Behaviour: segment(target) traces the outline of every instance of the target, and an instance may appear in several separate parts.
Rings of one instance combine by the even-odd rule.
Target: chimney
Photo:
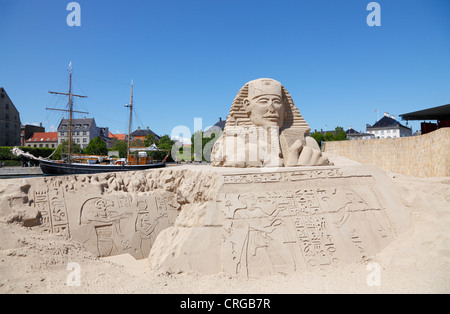
[[[222,122],[222,118],[220,116],[219,118],[219,122]]]
[[[385,112],[384,115],[385,117],[389,117],[389,113]]]
[[[139,132],[141,129],[139,125],[138,130]]]
[[[40,127],[42,127],[42,122],[40,122]]]
[[[147,125],[147,131],[150,131],[149,127]]]
[[[394,120],[396,120],[396,116],[392,115],[391,118]]]

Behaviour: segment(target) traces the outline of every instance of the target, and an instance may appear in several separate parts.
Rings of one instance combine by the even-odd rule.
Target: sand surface
[[[149,270],[147,260],[137,261],[132,257],[127,255],[99,259],[84,250],[80,244],[55,235],[43,235],[14,223],[0,223],[0,294],[30,293],[36,294],[49,293],[64,294],[83,293],[180,294],[288,294],[313,293],[422,293],[450,293],[450,178],[430,178],[424,179],[389,173],[396,184],[399,195],[412,217],[412,226],[408,231],[402,234],[379,254],[370,257],[369,261],[354,263],[330,269],[325,269],[288,275],[255,279],[242,279],[223,274],[213,275],[203,275],[196,273],[167,273]],[[335,157],[331,160],[341,165],[355,163],[340,157]],[[66,280],[73,278],[74,270],[79,279],[79,285],[74,286]],[[80,269],[73,268],[71,263],[76,263]]]

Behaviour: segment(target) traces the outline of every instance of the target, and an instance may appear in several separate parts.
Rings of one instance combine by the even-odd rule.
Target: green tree
[[[204,133],[203,132],[199,130],[191,137],[191,141],[192,145],[191,148],[191,152],[194,157],[195,160],[199,160],[206,161],[210,161],[210,156],[212,148],[218,138],[215,138],[215,134],[213,132],[210,137],[206,137]],[[196,146],[197,141],[201,141],[201,152],[196,152],[195,150],[200,148],[200,146]]]
[[[162,160],[171,152],[172,148],[175,143],[176,142],[172,140],[169,135],[165,135],[160,138],[160,139],[156,144],[157,147],[163,151],[157,152],[151,152],[151,156],[156,160]],[[173,156],[169,156],[168,161],[173,161]]]
[[[311,136],[316,140],[320,147],[322,147],[322,142],[324,141],[324,137],[323,133],[319,132],[315,132],[317,133],[313,133]]]
[[[332,132],[328,131],[330,132],[326,132],[326,134],[324,136],[324,141],[334,141],[335,139],[335,138]]]
[[[322,143],[324,142],[331,141],[343,141],[347,140],[347,135],[343,128],[338,126],[335,129],[334,135],[332,132],[328,132],[325,134],[321,133],[323,132],[317,132],[310,135],[316,140],[320,147],[322,147]]]
[[[337,141],[343,141],[347,140],[347,135],[343,128],[341,127],[336,127],[335,131],[334,140]]]
[[[130,147],[133,148],[140,148],[144,147],[144,141],[143,141],[139,139],[135,140],[130,142]]]
[[[111,151],[118,151],[119,153],[119,158],[127,158],[127,149],[128,145],[126,141],[116,141],[113,146],[108,150]]]
[[[52,157],[53,160],[61,160],[66,158],[68,154],[68,140],[66,140],[61,143],[56,150],[55,154]],[[80,145],[76,143],[72,143],[72,154],[78,154],[82,153],[82,150]]]
[[[148,134],[150,135],[147,135],[144,141],[144,146],[147,147],[151,146],[152,145],[157,143],[158,142],[156,136],[152,134]]]
[[[99,137],[95,137],[97,138],[92,139],[88,145],[84,150],[84,153],[88,155],[100,155],[104,156],[108,154],[108,152],[105,141],[104,141]]]

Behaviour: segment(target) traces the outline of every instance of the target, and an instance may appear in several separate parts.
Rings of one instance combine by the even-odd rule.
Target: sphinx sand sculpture
[[[314,139],[308,136],[310,128],[295,105],[290,95],[280,82],[272,79],[259,79],[247,83],[239,92],[232,105],[222,137],[216,142],[212,154],[212,165],[219,167],[271,167],[318,166],[329,165],[328,159],[322,155],[318,146]]]
[[[263,79],[251,82],[242,88],[232,106],[225,133],[214,148],[213,166],[182,166],[138,172],[20,179],[0,181],[0,219],[5,222],[17,222],[44,233],[60,234],[81,243],[87,250],[100,257],[129,253],[137,259],[148,259],[149,268],[176,272],[196,271],[205,274],[225,273],[234,276],[250,278],[333,267],[356,261],[364,261],[379,252],[409,227],[409,217],[398,196],[390,178],[377,167],[364,165],[332,165],[308,137],[309,127],[301,116],[284,87],[276,81]]]

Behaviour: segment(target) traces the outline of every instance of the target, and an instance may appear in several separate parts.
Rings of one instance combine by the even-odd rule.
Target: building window
[[[52,146],[53,149],[55,146],[55,144],[51,144]]]
[[[8,120],[9,120],[9,114],[5,114],[5,119]]]
[[[83,131],[83,135],[86,136],[87,134],[87,132],[85,131]]]
[[[9,105],[10,104],[6,103],[6,109],[9,110]],[[3,94],[2,93],[2,95],[3,95]],[[2,96],[2,98],[3,98],[3,97]]]
[[[83,143],[87,143],[87,138],[83,138]]]
[[[42,148],[43,146],[43,144],[39,144],[39,147]]]

